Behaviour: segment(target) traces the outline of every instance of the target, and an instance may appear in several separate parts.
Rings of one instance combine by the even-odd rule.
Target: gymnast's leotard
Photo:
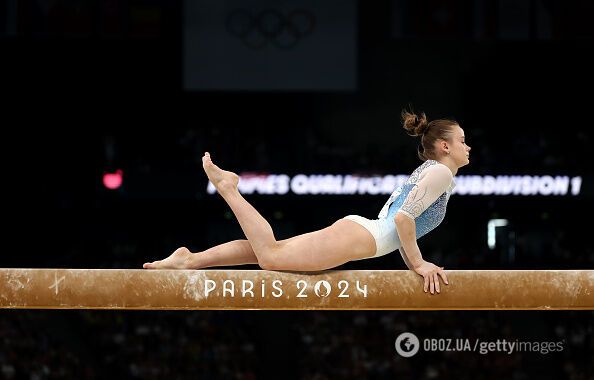
[[[413,171],[411,175],[403,185],[395,189],[379,213],[378,218],[371,220],[358,215],[349,215],[344,217],[361,225],[371,233],[375,240],[377,249],[375,255],[370,257],[379,257],[401,248],[401,243],[397,232],[394,218],[397,212],[415,220],[416,230],[416,238],[418,239],[437,227],[445,217],[447,203],[455,184],[452,173],[446,165],[434,160],[427,160]]]

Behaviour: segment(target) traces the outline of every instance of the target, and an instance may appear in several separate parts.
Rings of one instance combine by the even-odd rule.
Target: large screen
[[[356,65],[357,39],[356,32],[357,15],[355,0],[329,1],[296,0],[279,2],[275,1],[193,1],[186,0],[184,8],[183,78],[185,90],[292,91],[351,91],[357,88]]]

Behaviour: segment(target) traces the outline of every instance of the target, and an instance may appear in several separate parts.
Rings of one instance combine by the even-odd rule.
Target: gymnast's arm
[[[430,291],[432,295],[436,291],[440,294],[440,285],[438,275],[442,277],[442,279],[447,286],[448,282],[447,277],[442,267],[439,267],[432,263],[425,261],[422,256],[416,240],[416,225],[414,220],[402,213],[397,213],[395,217],[396,228],[401,241],[401,251],[403,258],[409,269],[413,270],[418,274],[422,276],[424,280],[423,288],[424,292]]]
[[[401,243],[401,248],[399,248],[405,262],[409,269],[414,270],[422,265],[424,261],[416,240],[416,225],[414,220],[402,213],[397,213],[395,217],[395,222],[397,230]]]
[[[399,249],[401,256],[409,270],[414,270],[414,268],[408,259],[407,254],[402,246]]]
[[[440,290],[438,275],[441,276],[443,281],[447,284],[447,278],[442,268],[424,260],[422,256],[416,240],[416,224],[415,219],[419,216],[447,189],[451,182],[452,178],[451,171],[443,165],[435,165],[426,169],[420,180],[413,188],[408,195],[402,206],[395,216],[395,223],[398,235],[401,242],[401,253],[408,267],[413,270],[424,278],[424,291],[430,290],[433,295],[435,289],[439,294]]]

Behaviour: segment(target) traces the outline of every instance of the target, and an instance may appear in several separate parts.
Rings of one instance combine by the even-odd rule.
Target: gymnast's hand
[[[443,267],[439,267],[432,263],[423,260],[421,264],[414,268],[415,272],[420,275],[424,278],[424,292],[428,292],[428,287],[432,295],[436,292],[440,294],[440,289],[439,276],[441,276],[444,283],[448,286],[448,281]]]

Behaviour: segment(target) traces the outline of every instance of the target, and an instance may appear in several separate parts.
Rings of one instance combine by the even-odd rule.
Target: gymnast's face
[[[455,126],[453,129],[453,134],[448,144],[451,158],[458,167],[466,166],[469,162],[469,154],[471,147],[466,144],[464,130],[459,126]]]

